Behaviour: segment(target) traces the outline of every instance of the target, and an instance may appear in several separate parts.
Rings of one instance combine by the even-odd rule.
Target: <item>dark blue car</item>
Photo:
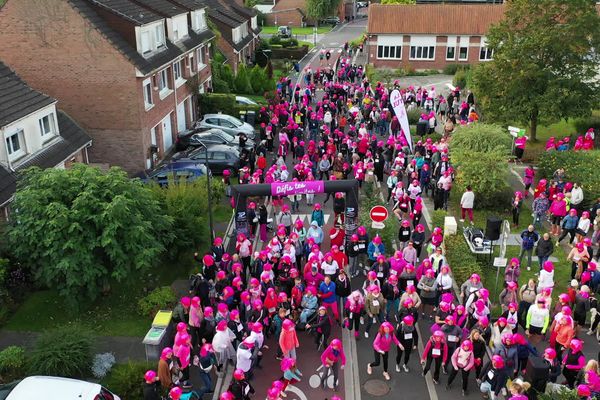
[[[156,182],[162,187],[167,186],[170,180],[172,179],[179,183],[183,180],[186,182],[191,182],[207,174],[207,169],[204,164],[200,163],[190,164],[192,163],[183,164],[169,163],[158,167],[152,170],[148,170],[139,174],[138,176],[142,181],[147,183],[152,182]]]

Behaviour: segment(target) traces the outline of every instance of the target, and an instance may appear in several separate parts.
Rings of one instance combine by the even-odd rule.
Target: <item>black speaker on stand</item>
[[[549,377],[549,365],[543,358],[536,356],[531,356],[528,358],[524,380],[530,383],[531,387],[528,393],[530,399],[537,399],[537,393],[544,393]]]
[[[488,240],[494,241],[499,240],[501,232],[502,220],[495,216],[491,216],[487,218],[487,221],[485,235]]]
[[[429,123],[425,121],[418,121],[416,125],[416,133],[417,135],[422,137],[426,135],[429,129]]]

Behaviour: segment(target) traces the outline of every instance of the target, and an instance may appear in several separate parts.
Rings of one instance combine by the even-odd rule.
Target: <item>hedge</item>
[[[199,96],[199,106],[202,114],[215,113],[221,113],[234,116],[239,117],[241,111],[253,111],[258,113],[260,106],[248,105],[238,105],[235,101],[235,94],[213,93],[211,94],[203,94]]]
[[[584,151],[574,151],[570,150],[559,152],[555,151],[545,152],[541,155],[538,161],[538,166],[541,177],[551,179],[554,172],[561,167],[565,169],[565,181],[575,182],[580,184],[584,192],[584,206],[589,206],[598,198],[600,198],[600,175],[597,170],[600,163],[600,150]]]
[[[445,256],[450,267],[455,281],[459,288],[474,272],[482,276],[482,269],[474,254],[472,254],[462,234],[459,233],[455,235],[446,235],[444,238]]]

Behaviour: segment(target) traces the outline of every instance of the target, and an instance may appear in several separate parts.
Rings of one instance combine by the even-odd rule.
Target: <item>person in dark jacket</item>
[[[344,194],[341,192],[336,192],[335,195],[333,203],[334,217],[334,224],[338,223],[338,218],[341,219],[339,223],[343,225],[344,223],[345,207],[346,203],[345,201]]]
[[[527,259],[528,263],[527,268],[528,272],[531,268],[531,263],[532,255],[535,244],[538,240],[539,236],[535,229],[533,225],[529,225],[527,229],[522,232],[520,236],[522,240],[521,246],[521,250],[519,256],[519,262],[521,262],[524,255],[527,254]]]
[[[496,398],[501,391],[505,386],[509,376],[505,372],[505,364],[503,358],[499,355],[494,355],[491,360],[486,363],[478,377],[479,381],[481,381],[480,388],[484,398],[488,399],[492,393]]]
[[[323,343],[326,344],[331,333],[331,321],[327,313],[327,309],[321,305],[318,310],[318,315],[314,324],[313,325],[307,324],[305,329],[309,329],[313,328],[316,333],[315,338],[315,343],[318,347],[320,343],[321,337],[323,337]]]
[[[233,379],[229,387],[229,391],[233,394],[235,400],[246,400],[250,399],[250,394],[254,394],[255,390],[245,377],[244,371],[240,369],[236,369],[233,374]]]
[[[156,372],[152,370],[148,370],[143,377],[145,381],[143,385],[143,400],[161,400],[160,390],[161,392],[160,382]]]
[[[545,261],[547,261],[553,252],[554,248],[554,245],[550,237],[549,233],[545,233],[542,237],[537,243],[536,251],[536,255],[538,259],[540,271],[542,269]]]

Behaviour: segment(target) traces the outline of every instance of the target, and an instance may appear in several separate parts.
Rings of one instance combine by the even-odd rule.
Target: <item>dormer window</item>
[[[189,36],[188,29],[188,22],[186,14],[182,14],[174,17],[170,19],[171,31],[172,37],[169,38],[174,42],[177,42]]]
[[[57,134],[56,133],[55,121],[54,112],[43,117],[38,120],[40,131],[41,136],[45,139],[50,138],[50,136]]]
[[[160,51],[165,48],[166,42],[165,38],[164,21],[159,21],[161,22],[146,25],[141,27],[139,31],[139,52],[145,57],[151,57],[155,52]]]
[[[232,39],[234,43],[238,43],[242,40],[242,36],[241,27],[242,26],[235,28],[232,29]]]
[[[201,10],[196,10],[193,14],[193,29],[198,32],[207,29],[206,17],[204,8]]]
[[[253,16],[251,19],[251,27],[254,31],[255,30],[258,28],[257,20],[257,16]]]

